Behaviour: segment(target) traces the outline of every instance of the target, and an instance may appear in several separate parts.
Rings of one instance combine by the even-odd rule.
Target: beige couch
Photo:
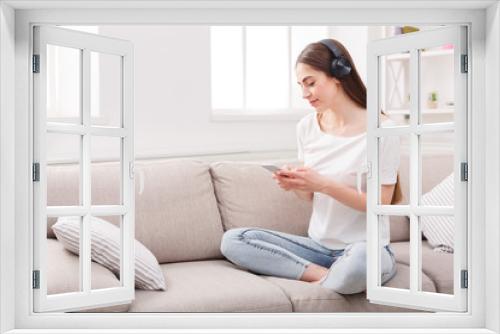
[[[140,161],[136,162],[136,238],[152,251],[161,265],[167,286],[166,291],[135,290],[135,299],[131,304],[90,310],[101,312],[405,312],[413,310],[372,304],[366,298],[365,293],[342,295],[313,284],[292,280],[253,274],[226,261],[220,251],[220,242],[224,231],[238,227],[263,227],[305,236],[311,209],[310,203],[299,200],[293,193],[281,190],[266,170],[253,163],[231,162],[212,163],[179,159]],[[78,290],[78,257],[65,250],[55,237],[51,228],[54,220],[50,218],[48,232],[48,289],[50,294]],[[423,290],[451,293],[453,288],[452,273],[453,255],[433,252],[424,239],[423,260]],[[48,168],[48,205],[62,205],[76,201],[78,181],[76,166],[61,165]],[[391,220],[391,242],[396,255],[398,274],[385,286],[409,288],[409,230],[406,216]],[[118,188],[109,186],[118,184],[117,165],[110,163],[102,163],[93,167],[92,192],[96,204],[117,204]],[[436,155],[424,160],[424,168],[433,167],[423,186],[423,192],[428,191],[451,171],[451,156]],[[119,281],[107,268],[92,262],[92,288],[119,286]],[[408,189],[407,179],[408,163],[405,157],[401,163],[401,179],[404,192]]]

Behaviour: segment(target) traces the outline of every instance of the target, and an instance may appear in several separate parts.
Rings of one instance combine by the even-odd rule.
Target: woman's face
[[[317,111],[322,111],[332,106],[334,103],[336,97],[339,93],[340,85],[340,81],[334,77],[329,77],[323,72],[315,69],[309,65],[302,63],[298,63],[296,67],[296,74],[298,83],[302,89],[302,97],[308,101]]]

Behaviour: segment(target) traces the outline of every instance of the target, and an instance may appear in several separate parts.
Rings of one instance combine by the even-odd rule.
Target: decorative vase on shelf
[[[437,92],[434,91],[429,94],[429,97],[427,101],[427,107],[430,109],[436,109],[438,106],[438,99]]]

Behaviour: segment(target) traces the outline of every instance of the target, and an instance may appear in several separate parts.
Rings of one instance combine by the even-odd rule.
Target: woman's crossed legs
[[[235,264],[259,274],[295,279],[310,282],[319,281],[324,286],[337,292],[346,294],[362,292],[366,289],[366,242],[361,242],[350,244],[343,250],[330,250],[317,243],[310,238],[266,229],[254,228],[238,228],[229,230],[224,234],[221,245],[221,251],[226,258]],[[395,263],[393,253],[386,246],[386,251],[382,253],[382,283],[393,277],[395,273]]]

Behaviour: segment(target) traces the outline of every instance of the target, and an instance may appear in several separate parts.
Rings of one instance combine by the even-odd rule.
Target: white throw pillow
[[[454,216],[421,216],[422,232],[427,239],[429,243],[434,249],[434,251],[452,253],[454,249]],[[422,196],[422,204],[425,205],[454,206],[454,174],[452,173],[431,190]]]
[[[120,249],[121,232],[118,227],[105,220],[95,217],[91,217],[91,259],[96,262],[106,267],[114,273],[118,277],[120,273]],[[135,239],[135,287],[148,290],[166,290],[163,274],[156,258],[143,244]],[[64,246],[69,251],[79,256],[80,224],[80,217],[76,216],[68,216],[66,217],[59,217],[57,221],[52,227],[57,238]]]

